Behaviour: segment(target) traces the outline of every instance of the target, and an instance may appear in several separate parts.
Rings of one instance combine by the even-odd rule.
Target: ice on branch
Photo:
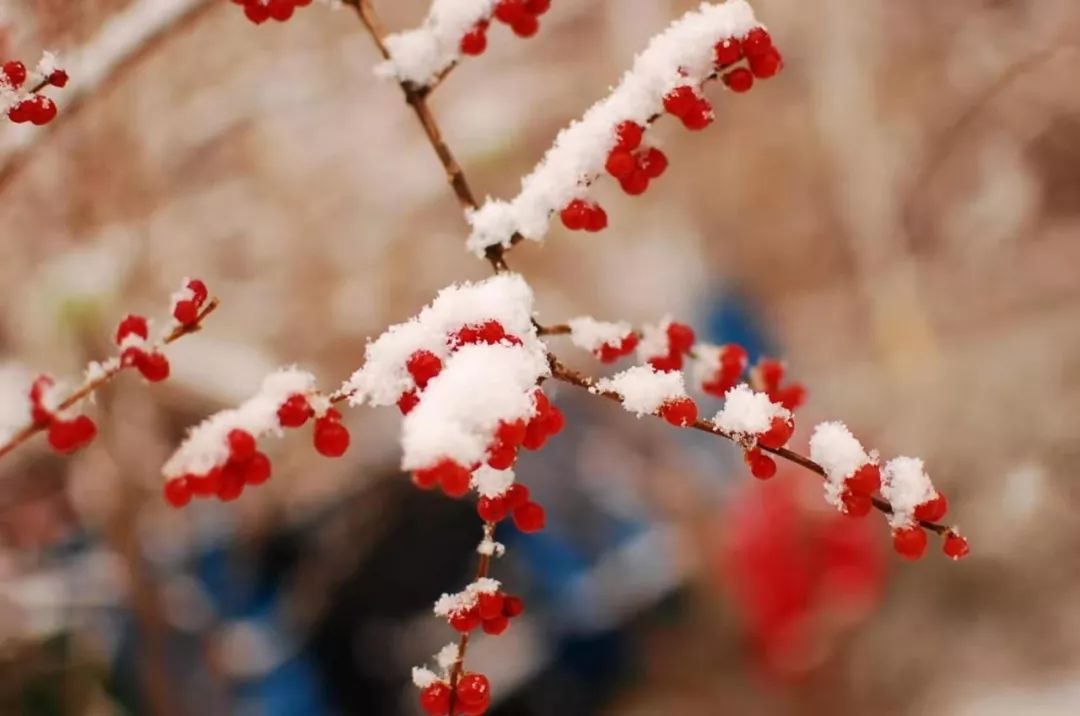
[[[921,505],[933,501],[938,494],[924,468],[922,459],[907,457],[898,457],[891,460],[884,465],[881,472],[881,495],[891,504],[892,512],[889,516],[889,523],[895,529],[901,529],[913,525],[916,520],[916,509]]]
[[[657,413],[664,405],[687,396],[682,374],[677,371],[665,372],[656,370],[650,366],[635,366],[611,377],[599,380],[596,385],[597,391],[618,393],[625,409],[638,415]]]
[[[297,368],[286,368],[268,375],[255,395],[236,408],[221,411],[191,429],[186,439],[166,463],[162,469],[164,476],[177,476],[187,474],[202,475],[227,462],[230,457],[229,432],[242,429],[255,438],[270,434],[281,435],[282,429],[278,410],[292,395],[309,395],[315,391],[316,383],[313,375]],[[323,413],[329,405],[322,406]]]
[[[598,352],[605,346],[619,346],[626,336],[632,333],[632,326],[626,322],[608,322],[600,321],[588,316],[584,316],[568,320],[571,342],[576,346],[590,352]]]
[[[376,68],[377,74],[424,86],[430,84],[438,75],[457,61],[462,55],[461,43],[463,37],[477,25],[491,17],[497,0],[434,0],[427,16],[420,27],[405,32],[392,34],[386,37],[385,42],[391,57]]]
[[[610,95],[589,109],[582,118],[561,131],[552,146],[531,174],[523,178],[521,192],[511,201],[490,199],[477,210],[466,213],[473,230],[467,241],[468,249],[481,256],[489,246],[509,245],[515,233],[540,242],[548,230],[551,214],[561,210],[573,200],[583,198],[588,184],[603,172],[609,153],[618,141],[616,127],[628,121],[645,127],[651,118],[664,111],[664,96],[678,85],[700,86],[715,70],[715,45],[724,39],[742,37],[759,25],[749,4],[743,0],[731,0],[722,4],[703,3],[697,10],[689,12],[652,40]]]
[[[789,419],[792,415],[782,405],[772,402],[765,393],[755,392],[745,383],[730,389],[725,395],[725,403],[722,409],[715,417],[713,422],[716,427],[736,437],[743,437],[760,435],[769,431],[775,418]]]

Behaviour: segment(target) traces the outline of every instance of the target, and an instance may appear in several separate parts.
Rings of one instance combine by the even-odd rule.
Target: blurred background
[[[743,97],[713,91],[718,121],[699,134],[663,120],[654,131],[672,166],[644,197],[626,197],[609,181],[596,187],[612,225],[598,236],[553,229],[545,246],[521,245],[509,261],[532,281],[544,323],[584,314],[642,322],[671,313],[695,324],[705,339],[743,341],[756,354],[782,355],[811,392],[794,442],[803,449],[814,421],[839,418],[885,455],[921,455],[974,549],[967,561],[948,563],[935,540],[921,564],[894,558],[883,520],[850,521],[829,511],[813,474],[784,471],[768,484],[752,481],[731,445],[670,429],[560,387],[552,389],[571,426],[542,452],[524,456],[518,472],[548,508],[549,530],[536,536],[502,535],[510,549],[494,571],[529,607],[502,638],[478,638],[468,663],[493,679],[496,714],[1074,714],[1080,712],[1080,442],[1080,7],[1075,0],[756,0],[755,9],[786,56],[785,72]],[[418,714],[408,673],[453,636],[429,611],[434,598],[468,580],[480,531],[472,506],[418,493],[397,470],[396,411],[350,411],[353,447],[342,460],[322,460],[299,435],[270,444],[276,476],[235,503],[170,510],[160,497],[160,466],[189,425],[250,395],[269,369],[299,362],[332,388],[360,364],[365,339],[414,313],[449,281],[486,276],[487,266],[464,252],[465,224],[432,153],[396,88],[371,76],[376,52],[352,11],[314,3],[283,25],[252,26],[228,0],[6,0],[0,15],[0,56],[34,62],[44,48],[58,52],[73,79],[49,128],[0,127],[0,426],[17,422],[28,378],[39,370],[76,378],[88,360],[108,355],[115,321],[130,310],[160,317],[183,276],[200,276],[224,302],[202,332],[169,348],[174,378],[151,389],[130,375],[113,382],[89,408],[102,436],[70,460],[53,457],[40,437],[0,463],[0,714]],[[459,67],[431,101],[448,140],[479,193],[509,198],[559,129],[607,91],[649,37],[696,3],[680,0],[556,0],[537,37],[524,41],[494,27],[488,53]],[[414,26],[427,10],[425,0],[375,2],[390,29]],[[599,365],[554,342],[564,359],[595,374]]]

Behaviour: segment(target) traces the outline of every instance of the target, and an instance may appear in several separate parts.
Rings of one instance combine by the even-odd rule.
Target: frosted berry
[[[712,122],[714,117],[712,107],[707,101],[699,97],[693,106],[680,116],[684,126],[688,129],[694,131],[699,131],[706,128]]]
[[[544,508],[540,505],[534,502],[529,501],[513,510],[512,516],[516,527],[523,532],[528,533],[537,532],[543,530],[546,522],[546,517]]]
[[[450,687],[445,683],[441,681],[437,681],[430,684],[421,690],[420,703],[422,710],[429,716],[448,716],[450,709],[451,695],[452,693]]]
[[[777,468],[776,463],[769,456],[764,454],[760,449],[754,448],[745,452],[745,459],[750,469],[753,476],[759,479],[764,480],[770,479],[775,475]]]
[[[184,506],[190,502],[192,493],[186,477],[169,478],[163,485],[163,494],[167,502],[174,507],[179,508]]]
[[[524,420],[518,419],[511,422],[501,421],[496,431],[495,437],[500,442],[506,445],[516,446],[521,444],[525,437],[526,429],[526,424]]]
[[[722,366],[726,367],[729,366],[738,367],[740,371],[744,369],[748,359],[747,351],[741,346],[733,343],[724,345],[721,350],[720,358]]]
[[[402,415],[407,415],[419,404],[420,399],[416,391],[414,390],[402,394],[396,403]]]
[[[208,297],[208,290],[204,282],[198,279],[192,279],[187,282],[186,288],[192,292],[192,299],[196,304],[197,306],[201,306],[206,300]]]
[[[244,483],[252,485],[259,485],[264,483],[271,477],[271,463],[268,457],[264,453],[255,451],[246,462],[243,469]]]
[[[675,88],[664,96],[663,103],[665,110],[669,113],[677,117],[682,117],[694,109],[697,105],[697,95],[690,86],[683,85]]]
[[[119,323],[116,334],[115,341],[119,346],[128,335],[134,335],[144,340],[148,339],[148,323],[145,317],[133,314],[127,316]]]
[[[22,86],[27,77],[27,71],[25,65],[20,61],[14,59],[3,64],[0,70],[5,77],[7,84],[16,89]]]
[[[638,168],[638,164],[630,150],[616,147],[609,154],[605,166],[606,171],[614,177],[620,179],[627,177]]]
[[[313,412],[305,396],[301,394],[294,394],[287,399],[278,409],[277,414],[278,420],[281,426],[290,428],[299,427],[303,425],[313,413]]]
[[[486,706],[490,701],[490,683],[484,675],[476,673],[466,673],[459,678],[456,688],[456,695],[461,704],[471,709],[481,705]]]
[[[508,511],[506,501],[501,497],[491,497],[481,496],[477,503],[477,511],[478,515],[483,521],[491,523],[497,523],[506,518]]]
[[[864,517],[869,514],[873,507],[872,499],[869,494],[855,492],[851,490],[845,490],[841,496],[841,500],[844,507],[844,514],[853,517]]]
[[[498,618],[503,616],[504,596],[496,591],[491,593],[482,593],[478,596],[477,603],[478,612],[481,619],[486,620]]]
[[[853,492],[865,495],[873,495],[880,487],[880,468],[875,464],[869,463],[862,466],[845,480],[845,486]]]
[[[773,47],[771,38],[769,34],[764,28],[756,27],[748,32],[742,41],[743,52],[748,59],[768,53]]]
[[[639,147],[643,137],[643,127],[632,121],[623,121],[616,128],[616,148],[631,151]]]
[[[170,366],[167,358],[164,354],[157,351],[150,353],[140,352],[135,362],[135,366],[146,380],[150,382],[159,382],[168,378],[170,371]]]
[[[477,327],[477,337],[479,341],[492,345],[501,342],[507,335],[504,328],[499,321],[489,320]]]
[[[426,387],[429,381],[440,373],[442,369],[442,362],[439,357],[427,350],[418,350],[411,354],[406,363],[406,368],[414,380],[418,388],[422,390]]]
[[[914,514],[916,519],[928,522],[937,522],[944,518],[947,513],[948,506],[948,502],[945,496],[938,492],[934,498],[915,507]]]
[[[677,427],[684,427],[695,423],[698,417],[698,410],[696,405],[692,399],[688,397],[682,397],[664,403],[660,409],[660,415],[669,423]]]
[[[464,35],[460,43],[460,49],[463,54],[473,56],[481,55],[486,49],[487,45],[486,29],[479,24],[469,32]]]
[[[56,69],[48,76],[47,81],[53,86],[60,88],[65,87],[69,79],[68,73],[62,69]]]
[[[347,429],[336,420],[329,417],[321,417],[316,420],[313,439],[315,449],[322,455],[328,457],[339,457],[347,451],[350,443],[350,435]]]
[[[752,88],[754,80],[754,76],[751,71],[742,67],[738,67],[726,73],[722,76],[722,80],[727,87],[732,91],[736,93],[744,93],[748,91]]]
[[[667,326],[666,333],[671,351],[682,354],[689,352],[693,346],[696,337],[692,328],[685,324],[673,322]]]
[[[198,308],[193,300],[182,300],[177,302],[173,309],[173,315],[177,322],[184,326],[189,326],[195,324],[198,319]]]
[[[54,450],[63,453],[70,453],[75,451],[87,444],[96,436],[97,430],[96,425],[88,416],[80,415],[70,421],[58,420],[53,420],[49,426],[47,438],[50,445]]]
[[[968,542],[964,537],[954,532],[950,531],[946,536],[944,541],[943,548],[944,553],[953,560],[958,560],[968,555],[970,550]]]
[[[639,156],[638,162],[638,166],[651,180],[659,177],[664,173],[668,166],[668,160],[665,154],[660,150],[653,147],[646,150]]]
[[[560,215],[562,222],[567,229],[574,230],[580,230],[584,228],[586,223],[586,219],[587,203],[580,199],[574,199],[561,211]]]
[[[458,611],[451,614],[448,620],[451,627],[462,633],[466,633],[471,631],[480,625],[480,617],[475,607]]]
[[[740,41],[735,38],[728,38],[717,43],[714,48],[715,58],[715,62],[718,67],[725,67],[738,61],[742,56],[742,46]]]
[[[256,451],[256,443],[255,439],[250,432],[242,429],[232,429],[227,435],[227,441],[230,453],[230,460],[238,462],[244,462],[252,458]]]
[[[419,482],[427,484],[439,484],[447,495],[454,497],[461,497],[468,491],[471,475],[470,471],[451,459],[442,459],[433,466],[424,470],[417,471]]]
[[[36,125],[45,125],[54,119],[57,114],[57,107],[54,101],[50,98],[43,95],[34,95],[29,99],[24,102],[29,103],[28,115],[31,122]]]
[[[792,436],[794,431],[794,425],[789,421],[781,417],[777,417],[772,420],[769,430],[762,434],[758,438],[758,443],[768,448],[777,449],[785,445]]]
[[[919,526],[915,525],[893,531],[893,546],[898,555],[908,560],[917,560],[924,554],[927,546],[927,537],[925,531]]]

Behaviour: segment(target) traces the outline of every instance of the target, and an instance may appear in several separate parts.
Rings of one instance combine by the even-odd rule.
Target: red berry
[[[173,316],[181,325],[188,326],[196,323],[198,316],[198,309],[193,300],[182,300],[177,302],[173,309]]]
[[[944,553],[953,560],[958,560],[968,555],[970,550],[968,542],[964,537],[954,532],[950,531],[946,536],[943,547]]]
[[[767,79],[773,77],[782,69],[783,65],[782,58],[779,52],[775,48],[771,48],[763,54],[755,55],[749,58],[749,64],[750,70],[754,76],[760,79]]]
[[[524,484],[518,483],[513,483],[507,490],[502,497],[508,510],[515,510],[529,502],[530,494],[529,490]]]
[[[464,35],[460,43],[460,49],[463,54],[473,56],[477,56],[481,54],[485,51],[487,46],[486,31],[482,27],[477,26]]]
[[[734,92],[739,93],[743,93],[748,91],[753,87],[754,77],[750,70],[743,67],[738,67],[726,73],[722,76],[722,80],[727,87]]]
[[[711,105],[702,98],[697,103],[680,117],[685,127],[690,130],[695,131],[699,131],[705,129],[713,120],[713,113]]]
[[[721,350],[720,358],[722,366],[736,366],[741,370],[745,367],[747,360],[747,352],[743,347],[737,344],[725,344]]]
[[[616,128],[616,135],[617,141],[616,148],[631,151],[637,148],[641,143],[643,136],[643,127],[634,122],[628,120],[620,123]]]
[[[488,457],[487,464],[494,469],[499,470],[503,470],[507,469],[513,465],[517,456],[517,451],[516,447],[506,445],[502,443],[498,443],[488,449]]]
[[[893,545],[895,550],[901,557],[911,560],[917,560],[924,554],[927,546],[927,537],[925,531],[918,525],[894,530],[893,535]]]
[[[629,150],[616,147],[609,154],[605,166],[606,171],[614,177],[621,179],[627,177],[638,168],[637,163],[633,155]]]
[[[763,385],[766,391],[773,391],[777,389],[784,376],[784,368],[783,364],[775,360],[769,359],[763,359],[758,362],[756,368],[757,376]]]
[[[270,478],[271,472],[271,463],[268,457],[264,453],[256,451],[252,455],[247,461],[244,467],[244,483],[252,485],[259,485],[264,483]]]
[[[346,452],[350,443],[350,435],[347,429],[336,420],[329,417],[324,417],[316,419],[313,438],[315,449],[322,455],[328,457],[339,457]]]
[[[490,699],[490,683],[484,675],[476,673],[466,673],[459,678],[456,688],[457,699],[465,706],[470,707],[488,703]]]
[[[503,614],[511,619],[518,616],[524,612],[524,602],[520,597],[514,596],[505,596],[503,603]]]
[[[478,596],[477,605],[479,615],[481,619],[486,620],[498,618],[503,616],[504,599],[503,595],[497,592],[490,593],[482,593]]]
[[[186,477],[181,476],[166,480],[163,487],[163,493],[167,502],[174,507],[179,508],[184,506],[190,502],[192,493]]]
[[[421,690],[420,701],[421,707],[428,716],[448,716],[450,709],[451,695],[452,693],[450,688],[445,682],[437,681],[430,684]]]
[[[27,71],[25,65],[20,61],[14,59],[3,64],[0,70],[5,76],[7,83],[13,88],[20,88],[25,81],[27,76]]]
[[[483,521],[491,523],[497,523],[504,520],[508,513],[508,509],[504,497],[489,497],[481,496],[477,503],[477,511],[478,515]]]
[[[647,190],[649,183],[649,178],[645,173],[639,169],[635,169],[632,173],[627,176],[620,179],[620,186],[626,194],[634,196],[642,194]]]
[[[757,478],[762,480],[766,480],[771,478],[775,475],[777,467],[775,462],[768,456],[763,453],[757,448],[753,448],[745,452],[745,459],[751,470],[752,475]]]
[[[696,336],[692,328],[683,323],[673,322],[666,327],[666,334],[672,351],[680,354],[689,352],[692,348],[696,338]]]
[[[531,37],[537,33],[539,29],[539,22],[536,16],[527,14],[520,19],[514,22],[511,26],[512,31],[520,37],[525,38]]]
[[[433,489],[438,486],[439,480],[439,473],[437,469],[433,468],[425,468],[414,472],[412,476],[412,482],[419,488],[427,490]]]
[[[694,109],[698,103],[698,98],[692,88],[686,85],[682,85],[675,88],[666,95],[663,100],[664,107],[667,112],[677,117],[682,117]]]
[[[678,353],[671,353],[666,356],[656,356],[648,359],[647,362],[656,370],[660,372],[668,372],[682,369],[682,356]]]
[[[69,77],[66,71],[62,69],[55,69],[48,77],[49,84],[59,88],[65,87],[68,82]]]
[[[584,228],[587,220],[587,205],[582,199],[574,199],[562,210],[560,216],[565,227],[570,230],[580,230]]]
[[[216,494],[220,480],[221,468],[215,467],[205,475],[187,475],[186,477],[193,496],[205,498],[210,497]]]
[[[268,7],[259,2],[248,2],[244,7],[244,14],[251,22],[257,25],[262,23],[269,19],[270,15]]]
[[[751,59],[756,56],[763,55],[773,48],[771,37],[764,28],[756,27],[748,32],[748,34],[743,38],[742,43],[744,54]]]
[[[167,357],[162,353],[156,351],[151,353],[146,353],[140,352],[139,357],[135,362],[135,366],[146,380],[150,382],[159,382],[168,378],[170,371],[170,366]]]
[[[661,416],[668,422],[677,427],[684,427],[692,424],[697,421],[698,413],[697,406],[691,398],[687,397],[683,397],[663,403],[660,409]]]
[[[741,42],[736,38],[728,38],[717,43],[714,48],[715,54],[715,62],[718,67],[724,67],[732,64],[738,61],[742,56],[742,49]]]
[[[526,11],[534,15],[541,15],[547,12],[550,8],[551,0],[525,0],[525,7]]]
[[[772,420],[769,430],[762,434],[758,438],[758,443],[766,447],[776,449],[781,447],[789,441],[794,431],[794,427],[792,423],[782,417],[777,417]]]
[[[195,302],[196,306],[202,306],[208,296],[208,290],[204,282],[198,279],[191,279],[188,282],[186,287],[193,293],[192,300]]]
[[[526,428],[526,424],[524,420],[518,419],[512,422],[501,421],[496,431],[495,438],[505,445],[520,445],[525,438]]]
[[[407,415],[419,404],[420,399],[416,391],[412,390],[402,394],[397,403],[398,408],[402,415]]]
[[[623,337],[618,350],[624,355],[627,355],[635,349],[639,341],[639,336],[635,333],[632,332]]]
[[[550,411],[545,418],[541,421],[542,426],[548,437],[554,436],[562,432],[565,427],[565,417],[561,410],[556,406],[552,406]]]
[[[451,614],[448,620],[451,627],[462,633],[470,632],[480,624],[480,618],[475,607],[469,609],[458,611]]]
[[[231,501],[237,499],[242,495],[244,488],[244,475],[242,470],[234,465],[228,464],[220,470],[216,493],[217,497],[223,501]]]
[[[493,320],[489,320],[480,325],[477,329],[477,334],[479,341],[489,344],[496,344],[502,341],[506,336],[505,330],[501,323]]]
[[[528,14],[526,9],[524,0],[500,0],[495,7],[494,14],[495,19],[508,25],[512,25]]]
[[[148,323],[145,317],[137,315],[131,314],[122,319],[118,326],[115,341],[118,346],[128,335],[135,335],[145,340],[148,338]]]
[[[876,464],[868,463],[859,468],[850,476],[845,481],[845,485],[848,490],[860,494],[869,496],[875,493],[880,487],[880,469]]]
[[[29,101],[20,101],[13,105],[8,110],[8,116],[11,121],[15,123],[23,123],[31,121],[31,107]]]
[[[789,410],[794,410],[801,406],[805,401],[806,395],[806,389],[801,383],[793,383],[783,388],[775,390],[775,401],[780,403],[784,407]]]
[[[608,218],[604,209],[597,204],[592,204],[586,212],[586,218],[585,227],[586,231],[595,233],[601,231],[607,227],[608,223]]]
[[[500,615],[489,619],[484,619],[481,626],[485,633],[491,635],[500,635],[509,627],[509,619],[504,616]]]
[[[250,432],[242,429],[234,429],[229,431],[227,438],[230,454],[230,460],[237,462],[244,462],[252,458],[256,451],[256,443],[255,439]]]
[[[641,154],[638,161],[639,167],[651,180],[659,177],[664,173],[668,166],[668,160],[665,154],[660,150],[654,147],[651,147]]]
[[[841,500],[844,507],[844,514],[853,517],[864,517],[871,511],[873,504],[870,495],[863,493],[859,493],[848,490],[844,490],[841,496]]]
[[[937,522],[944,518],[947,512],[948,506],[948,502],[945,496],[938,492],[935,497],[917,506],[914,511],[916,519],[928,522]]]
[[[414,380],[418,388],[422,390],[427,386],[428,382],[441,372],[443,365],[439,357],[427,350],[418,350],[411,354],[406,363],[406,368]]]
[[[295,8],[292,0],[267,0],[267,9],[270,17],[276,21],[283,22],[291,18]]]
[[[278,420],[282,427],[294,428],[302,426],[313,413],[313,412],[305,396],[301,394],[293,394],[278,408],[277,413]]]
[[[540,531],[544,528],[546,519],[544,507],[534,502],[529,501],[519,507],[515,508],[512,515],[516,527],[523,532],[528,533],[536,532]]]
[[[440,483],[444,493],[450,497],[459,498],[463,496],[468,492],[471,480],[471,473],[465,468],[454,463],[456,469],[443,471],[440,476]]]

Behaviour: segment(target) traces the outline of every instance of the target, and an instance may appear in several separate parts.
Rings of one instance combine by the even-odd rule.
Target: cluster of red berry
[[[639,343],[639,335],[635,332],[631,331],[624,336],[618,343],[604,343],[594,350],[594,354],[602,363],[614,363],[619,359],[632,353]]]
[[[791,438],[794,433],[795,426],[793,417],[778,417],[774,417],[768,430],[756,436],[753,446],[745,450],[744,459],[754,477],[763,480],[767,480],[775,475],[777,468],[775,461],[760,448],[764,447],[771,449],[778,449],[784,446]]]
[[[280,22],[285,22],[291,18],[296,8],[310,5],[311,0],[232,0],[232,2],[242,6],[245,16],[253,23],[258,25],[270,19]]]
[[[531,37],[539,31],[539,18],[550,9],[551,0],[499,0],[495,7],[493,15],[495,19],[509,26],[516,35],[523,38]],[[461,52],[466,55],[477,56],[483,53],[487,46],[487,32],[490,20],[482,19],[461,39],[460,46]]]
[[[123,367],[135,367],[149,382],[157,382],[167,379],[170,373],[170,367],[167,357],[155,347],[147,344],[149,337],[148,323],[146,317],[130,314],[119,322],[115,337],[116,345],[121,348],[120,362]]]
[[[910,525],[893,530],[892,536],[894,549],[900,556],[910,560],[916,560],[922,557],[926,550],[928,540],[925,529],[917,522]],[[915,520],[929,522],[939,522],[946,516],[948,509],[948,502],[943,494],[936,492],[934,497],[922,503],[915,508],[914,514]],[[958,559],[966,555],[969,551],[967,540],[956,532],[950,531],[946,535],[943,545],[943,549],[946,555],[954,559]],[[845,485],[850,488],[850,481]]]
[[[711,395],[722,398],[727,392],[739,382],[748,364],[748,355],[746,350],[738,344],[730,343],[720,347],[716,354],[716,364],[710,367],[710,371],[702,380],[702,390]],[[704,359],[699,355],[699,360]]]
[[[271,472],[270,458],[258,450],[254,436],[246,430],[234,429],[227,434],[228,458],[224,465],[217,466],[202,475],[190,474],[169,479],[164,484],[164,497],[172,506],[181,507],[187,504],[193,497],[204,498],[216,497],[223,501],[235,500],[241,495],[246,485],[261,485],[269,479]]]
[[[468,633],[479,627],[488,635],[501,635],[508,627],[511,619],[524,613],[524,603],[520,597],[508,595],[500,591],[479,593],[473,605],[454,612],[448,616],[448,623],[459,632]]]
[[[66,87],[69,77],[64,69],[55,69],[45,77],[39,85],[31,90],[28,96],[13,103],[7,110],[8,118],[15,123],[31,123],[35,125],[44,125],[53,120],[57,114],[57,106],[51,98],[37,92],[48,85],[60,88]],[[12,60],[0,65],[0,86],[9,91],[16,92],[22,88],[28,77],[27,67],[20,61]]]
[[[301,394],[294,394],[284,401],[277,411],[278,423],[284,428],[297,428],[303,426],[309,418],[315,417],[313,432],[313,444],[317,452],[326,457],[341,457],[348,450],[351,440],[350,432],[341,422],[342,417],[339,411],[331,407],[327,409],[323,415],[317,417],[307,398]]]
[[[445,681],[435,681],[421,690],[420,699],[421,708],[429,716],[450,716],[451,707],[454,707],[454,716],[477,716],[484,713],[489,708],[491,697],[489,680],[483,674],[468,672],[460,676],[454,689]]]
[[[782,362],[772,359],[762,358],[751,371],[751,381],[757,389],[765,392],[772,401],[780,404],[789,410],[795,410],[805,402],[806,396],[806,389],[801,383],[795,382],[782,385],[785,375],[785,368]]]
[[[685,427],[696,422],[698,418],[698,410],[695,402],[690,397],[679,397],[667,401],[662,404],[659,410],[660,416],[670,424],[677,427]]]
[[[684,356],[691,352],[695,339],[695,334],[692,328],[685,324],[676,322],[670,322],[665,329],[667,344],[666,354],[650,356],[647,361],[655,370],[665,372],[681,370],[683,366]]]
[[[46,393],[54,384],[54,380],[49,375],[39,375],[32,384],[29,393],[32,420],[35,427],[48,430],[47,437],[48,442],[55,451],[66,454],[73,452],[89,443],[96,436],[97,428],[92,419],[85,415],[79,415],[70,419],[62,419],[45,404]]]
[[[493,497],[481,496],[476,504],[479,517],[486,522],[494,524],[500,522],[510,514],[516,527],[523,532],[530,533],[543,530],[546,522],[546,515],[543,507],[530,499],[530,493],[527,487],[520,483],[513,483],[503,494]]]
[[[199,313],[208,298],[208,290],[204,282],[198,279],[192,279],[187,281],[183,290],[178,294],[173,303],[172,315],[181,326],[191,326],[197,323],[199,319]]]

